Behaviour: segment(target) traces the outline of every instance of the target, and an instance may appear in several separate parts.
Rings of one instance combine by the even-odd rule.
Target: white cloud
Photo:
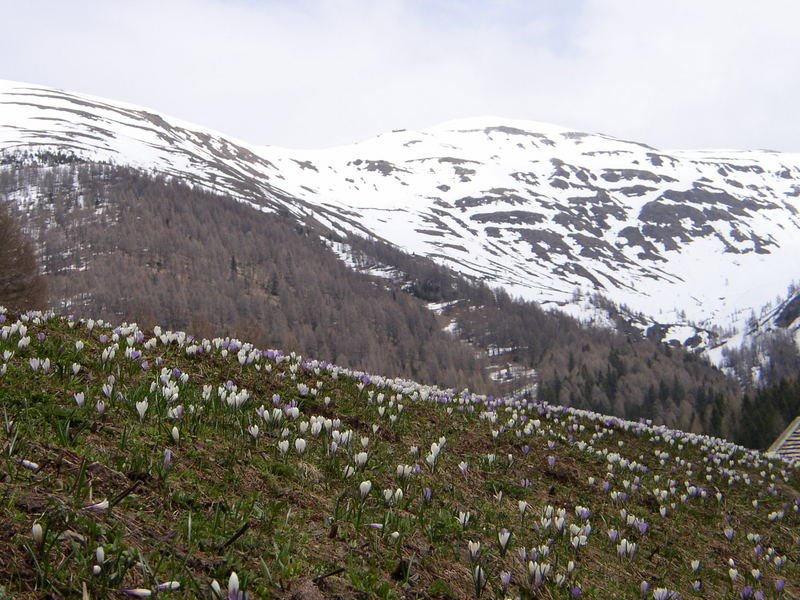
[[[0,0],[4,23],[0,27],[0,77],[60,87],[144,105],[254,142],[297,147],[347,143],[398,127],[423,127],[456,117],[487,114],[546,121],[633,139],[664,147],[767,147],[800,152],[800,121],[794,117],[794,99],[800,91],[800,37],[792,30],[800,15],[800,4],[792,0],[767,0],[757,3],[734,0],[648,2],[640,0],[465,0],[284,0],[191,0],[123,2],[102,1],[25,3]]]

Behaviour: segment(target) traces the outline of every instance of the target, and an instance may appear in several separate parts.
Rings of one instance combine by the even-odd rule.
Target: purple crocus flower
[[[506,571],[502,571],[500,575],[500,579],[503,592],[505,593],[509,586],[511,579],[511,573]]]
[[[171,463],[172,457],[172,453],[171,449],[168,448],[164,450],[163,457],[163,468],[164,470],[168,469]]]

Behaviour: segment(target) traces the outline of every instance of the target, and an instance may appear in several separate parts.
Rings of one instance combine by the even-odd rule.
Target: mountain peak
[[[488,133],[495,131],[504,131],[524,133],[557,134],[569,132],[573,130],[553,124],[539,121],[509,118],[495,115],[483,115],[481,116],[467,117],[445,121],[428,129],[430,131],[457,131],[468,132],[481,130]]]

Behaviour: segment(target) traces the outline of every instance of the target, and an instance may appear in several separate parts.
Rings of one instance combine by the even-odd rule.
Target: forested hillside
[[[778,437],[790,422],[800,415],[800,380],[797,376],[783,378],[778,382],[747,394],[743,400],[742,413],[748,418],[742,418],[735,436],[740,443],[753,448],[768,448]]]
[[[367,369],[383,369],[449,386],[459,383],[487,389],[490,383],[473,351],[442,331],[437,318],[418,300],[404,293],[395,293],[346,268],[310,229],[294,226],[277,217],[164,178],[152,178],[132,170],[96,164],[86,165],[69,164],[56,168],[27,168],[4,171],[0,177],[0,187],[18,200],[28,232],[37,240],[51,290],[51,303],[61,312],[151,324],[159,323],[204,334],[237,335],[265,345],[312,353],[340,364]]]
[[[408,275],[408,289],[430,301],[445,303],[443,315],[453,322],[460,337],[479,348],[491,350],[495,363],[506,364],[509,371],[536,368],[539,397],[549,402],[610,413],[628,418],[647,418],[692,431],[735,437],[740,415],[738,383],[700,357],[680,347],[670,346],[648,338],[621,322],[617,329],[588,325],[557,311],[544,311],[535,303],[512,298],[502,290],[494,290],[454,276],[451,271],[417,257],[410,257],[387,246],[364,240],[355,240],[352,247],[365,256],[376,257],[378,264],[390,266]]]

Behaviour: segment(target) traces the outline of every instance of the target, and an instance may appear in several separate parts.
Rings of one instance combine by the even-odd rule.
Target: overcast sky
[[[138,104],[256,143],[312,149],[348,143],[399,128],[421,128],[459,117],[490,115],[544,121],[648,143],[663,148],[763,148],[800,152],[800,32],[800,0],[274,0],[0,0],[0,78],[52,86]]]

